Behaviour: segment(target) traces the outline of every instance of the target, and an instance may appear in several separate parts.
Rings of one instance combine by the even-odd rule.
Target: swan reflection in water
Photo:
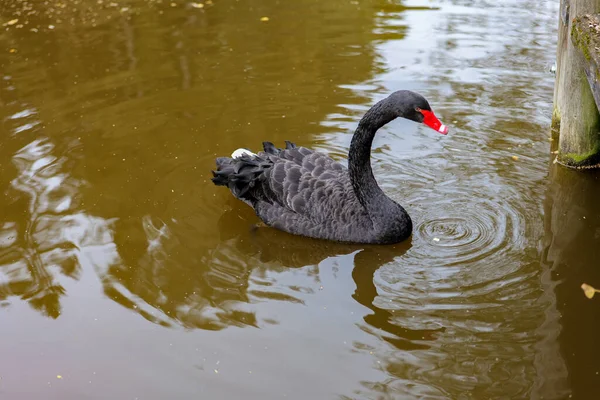
[[[191,235],[176,222],[168,225],[148,216],[143,221],[146,243],[146,253],[137,259],[138,265],[130,269],[126,264],[112,266],[103,277],[106,293],[117,302],[139,313],[149,320],[167,326],[179,325],[189,329],[219,330],[231,326],[257,326],[274,321],[258,319],[255,303],[262,300],[304,303],[304,299],[319,288],[319,264],[328,258],[354,254],[354,266],[343,260],[339,269],[349,268],[356,288],[351,298],[371,311],[363,317],[366,324],[362,329],[380,337],[397,348],[408,350],[428,348],[427,341],[435,340],[435,334],[445,329],[409,329],[396,324],[393,311],[374,305],[378,293],[374,280],[376,271],[382,266],[403,255],[411,246],[410,239],[398,245],[379,246],[349,245],[295,236],[269,228],[253,227],[252,223],[256,218],[251,211],[230,201],[232,208],[221,216],[218,222],[219,240],[215,246],[200,248],[186,245]],[[301,287],[306,280],[296,274],[288,285],[278,274],[291,268],[301,270],[312,283]],[[129,231],[128,236],[134,236],[133,231]],[[341,302],[346,299],[335,299]]]
[[[352,268],[352,279],[357,287],[351,297],[372,312],[364,316],[364,321],[372,327],[386,333],[380,338],[400,349],[423,349],[429,347],[419,342],[436,339],[434,334],[445,329],[409,329],[395,324],[393,311],[376,306],[375,301],[378,295],[377,288],[375,284],[375,275],[379,268],[393,261],[408,251],[412,245],[412,238],[408,238],[405,242],[395,245],[378,246],[374,245],[355,245],[338,243],[295,236],[269,228],[256,228],[250,234],[251,240],[244,240],[239,234],[236,239],[235,244],[242,252],[257,250],[263,262],[274,262],[288,268],[299,268],[311,265],[317,265],[327,258],[355,253],[354,258],[354,265],[342,265],[341,268]],[[240,214],[234,209],[223,214],[219,224],[222,237],[229,234],[234,237],[235,233],[226,229],[236,225],[234,221],[226,222],[230,219],[241,219]]]

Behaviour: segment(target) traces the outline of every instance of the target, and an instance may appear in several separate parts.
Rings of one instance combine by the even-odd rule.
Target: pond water
[[[580,284],[600,285],[600,186],[596,171],[575,172],[553,164],[550,124],[554,79],[549,70],[555,58],[559,0],[417,0],[171,1],[50,0],[43,2],[15,1],[0,3],[0,332],[0,398],[5,399],[344,399],[589,398],[600,391],[600,300],[585,298]],[[394,246],[345,245],[297,237],[268,229],[252,229],[258,220],[252,210],[210,181],[215,159],[243,146],[257,151],[265,140],[282,147],[285,139],[345,159],[356,122],[372,104],[397,89],[412,89],[425,95],[450,132],[446,137],[407,120],[396,120],[379,131],[373,146],[373,170],[384,191],[407,209],[416,224],[410,240]]]

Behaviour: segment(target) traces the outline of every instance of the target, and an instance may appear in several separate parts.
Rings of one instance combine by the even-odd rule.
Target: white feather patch
[[[256,154],[246,149],[240,148],[239,148],[232,153],[231,157],[235,159],[235,158],[239,158],[243,155],[245,154],[249,156],[255,156]]]

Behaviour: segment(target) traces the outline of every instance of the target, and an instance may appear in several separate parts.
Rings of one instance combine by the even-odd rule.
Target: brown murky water
[[[335,399],[592,398],[600,392],[600,302],[583,297],[582,282],[600,287],[600,186],[597,173],[568,171],[553,164],[549,134],[554,76],[547,72],[555,57],[558,0],[467,1],[215,0],[207,2],[59,0],[40,2],[12,0],[0,5],[0,228],[0,399]],[[373,164],[377,179],[391,197],[404,204],[416,223],[412,239],[397,246],[349,246],[300,238],[265,229],[251,230],[257,219],[247,207],[209,181],[215,158],[239,147],[258,148],[264,139],[282,145],[285,139],[345,158],[355,124],[371,104],[401,87],[422,92],[451,131],[446,137],[408,121],[394,121],[379,132],[374,144]]]

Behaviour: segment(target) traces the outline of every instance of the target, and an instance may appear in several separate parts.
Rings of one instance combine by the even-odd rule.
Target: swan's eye
[[[415,107],[415,111],[420,112],[421,112],[421,109],[419,107]]]

